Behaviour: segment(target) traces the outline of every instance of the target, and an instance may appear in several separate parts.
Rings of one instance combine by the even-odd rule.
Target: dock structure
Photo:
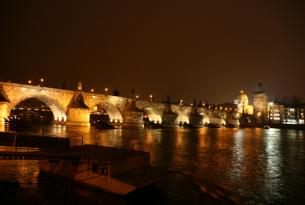
[[[45,138],[37,136],[36,137],[30,136],[23,138],[24,142],[18,144],[15,136],[6,136],[5,142],[1,139],[3,144],[14,144],[14,146],[4,146],[0,147],[0,160],[39,160],[40,172],[41,173],[54,177],[70,181],[87,187],[104,191],[120,195],[125,195],[167,177],[168,171],[158,168],[150,166],[150,156],[148,152],[112,147],[108,147],[96,145],[87,145],[71,146],[67,147],[67,142],[64,138],[60,139],[56,138]],[[40,142],[38,147],[33,146]],[[30,143],[29,139],[35,139]],[[53,142],[49,146],[47,142]],[[27,147],[20,146],[27,144]]]

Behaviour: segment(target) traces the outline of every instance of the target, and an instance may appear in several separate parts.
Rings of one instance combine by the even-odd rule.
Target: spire
[[[256,93],[258,94],[259,93],[264,93],[262,82],[258,82],[257,87]]]

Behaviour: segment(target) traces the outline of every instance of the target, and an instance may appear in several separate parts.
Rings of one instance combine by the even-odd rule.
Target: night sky
[[[0,0],[0,67],[2,80],[23,83],[30,79],[37,80],[41,77],[46,78],[46,85],[61,88],[64,81],[67,88],[74,89],[78,81],[83,81],[86,90],[92,88],[101,93],[104,87],[119,89],[121,95],[128,96],[133,87],[142,98],[147,98],[150,93],[154,94],[157,100],[163,100],[167,94],[174,99],[182,98],[189,103],[195,97],[214,103],[232,102],[239,90],[243,88],[250,98],[255,90],[258,81],[262,81],[269,98],[297,96],[305,100],[305,1],[257,0],[221,1],[193,1],[139,0],[135,1],[101,0],[82,1],[54,0]]]

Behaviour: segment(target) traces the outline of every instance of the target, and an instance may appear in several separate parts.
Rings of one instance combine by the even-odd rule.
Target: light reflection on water
[[[303,131],[272,129],[230,129],[226,128],[216,129],[207,128],[197,129],[184,129],[180,128],[159,130],[155,129],[131,130],[120,129],[110,130],[96,130],[92,128],[82,127],[49,126],[43,129],[45,134],[71,138],[73,144],[96,144],[108,146],[123,146],[132,145],[138,149],[142,148],[146,151],[150,152],[152,164],[174,170],[191,173],[197,177],[202,178],[220,186],[226,187],[238,194],[244,196],[249,204],[255,204],[259,202],[266,204],[297,202],[305,203],[305,196],[302,194],[305,189],[305,140]],[[17,171],[12,171],[9,175],[15,175],[19,178],[24,178],[28,181],[35,181],[38,171],[38,167],[34,165],[28,168],[30,173],[29,177],[24,176],[26,172],[19,162]],[[5,170],[1,169],[0,173],[2,177],[8,174]],[[36,130],[36,134],[41,134],[42,130]],[[183,185],[175,184],[175,188]],[[4,162],[0,162],[2,166]]]

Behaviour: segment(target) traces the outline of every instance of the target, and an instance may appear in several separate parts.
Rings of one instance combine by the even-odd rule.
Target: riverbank
[[[305,130],[305,124],[286,124],[272,123],[268,123],[268,124],[271,128],[286,129],[304,130]]]

